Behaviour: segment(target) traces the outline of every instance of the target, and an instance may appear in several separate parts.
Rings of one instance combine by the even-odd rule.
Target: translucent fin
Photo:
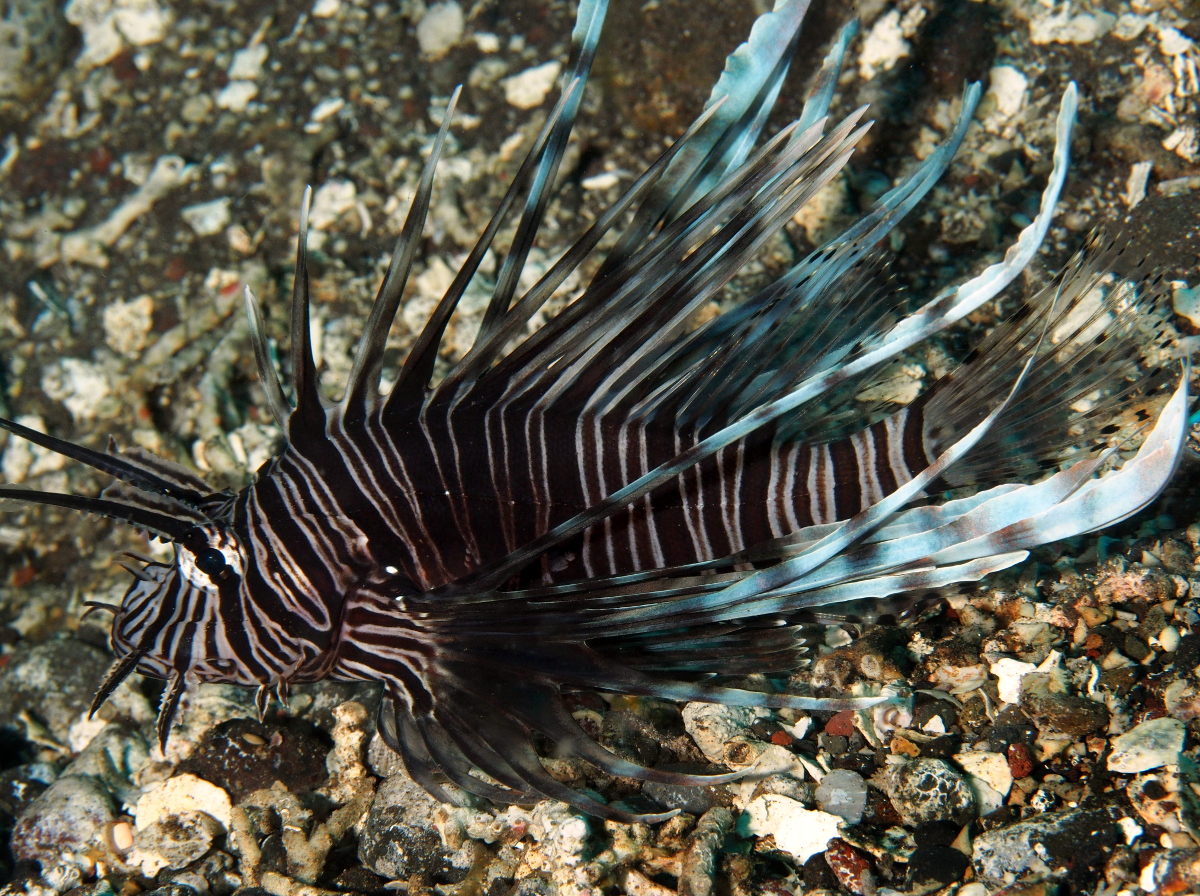
[[[341,407],[342,419],[348,425],[362,421],[377,400],[379,381],[386,340],[401,301],[421,238],[430,203],[435,173],[462,89],[460,84],[453,92],[411,205],[393,251],[386,276],[378,291],[357,350]]]
[[[322,434],[325,427],[325,415],[319,392],[319,383],[312,351],[310,326],[308,258],[307,240],[313,191],[309,185],[304,192],[301,205],[297,244],[296,267],[291,304],[291,361],[295,409],[288,419],[288,435],[294,439],[297,434]]]
[[[285,427],[292,410],[284,395],[280,381],[271,358],[269,345],[264,326],[260,307],[250,287],[246,286],[244,292],[247,315],[260,383],[263,388],[268,406],[277,424]]]

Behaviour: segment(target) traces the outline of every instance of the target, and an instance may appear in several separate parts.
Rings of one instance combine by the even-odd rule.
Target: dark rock
[[[1104,704],[1084,697],[1060,694],[1028,695],[1022,693],[1021,706],[1041,729],[1068,735],[1074,738],[1081,738],[1105,729],[1109,723],[1110,712]]]
[[[359,841],[358,856],[370,870],[391,880],[405,880],[414,875],[431,876],[446,864],[447,854],[435,824],[440,806],[421,787],[405,776],[397,775],[386,780],[378,789]]]
[[[932,821],[917,825],[913,832],[914,840],[918,847],[939,846],[949,847],[960,833],[961,827],[951,821]]]
[[[1154,605],[1147,610],[1137,629],[1137,637],[1144,642],[1148,642],[1158,636],[1168,623],[1167,616],[1160,606]]]
[[[197,896],[197,889],[176,883],[171,884],[144,892],[141,896]],[[253,888],[246,888],[236,891],[243,894],[249,894]]]
[[[848,751],[849,745],[848,738],[841,735],[820,734],[819,741],[820,746],[834,756],[842,756]]]
[[[614,710],[605,715],[601,726],[600,739],[601,744],[622,758],[646,767],[654,766],[658,761],[661,750],[661,736],[647,721],[637,714],[628,710]]]
[[[389,892],[385,887],[387,880],[360,866],[355,866],[344,870],[328,881],[323,883],[323,888],[339,891],[367,894],[381,894]]]
[[[1102,672],[1099,680],[1100,688],[1118,696],[1126,696],[1136,685],[1138,681],[1138,670],[1134,667],[1123,667]],[[1176,664],[1180,662],[1177,655]]]
[[[1131,659],[1137,662],[1141,662],[1151,655],[1151,650],[1147,644],[1139,638],[1132,634],[1128,634],[1125,639],[1122,652]]]
[[[1182,672],[1189,672],[1200,664],[1200,634],[1192,633],[1183,636],[1174,654],[1175,667]]]
[[[970,864],[968,857],[957,850],[943,845],[927,845],[918,847],[910,857],[908,865],[908,882],[910,886],[910,892],[923,893],[944,887],[962,878]]]
[[[1156,554],[1168,573],[1189,576],[1194,573],[1194,561],[1192,551],[1183,543],[1174,539],[1164,539],[1158,549]]]
[[[913,722],[909,727],[920,730],[935,717],[940,717],[944,725],[948,729],[958,722],[958,708],[946,701],[928,698],[921,694],[922,700],[914,707]]]
[[[1124,838],[1109,812],[1103,809],[1071,809],[1044,814],[1028,820],[987,830],[975,839],[972,859],[976,874],[989,887],[1001,886],[1028,871],[1068,880],[1071,892],[1092,892],[1096,887],[1111,849],[1123,843]]]
[[[720,787],[697,787],[647,782],[641,792],[666,810],[677,809],[698,817],[716,806],[732,806],[732,794]],[[666,766],[666,770],[681,770],[671,766]],[[697,771],[688,767],[687,771]]]
[[[805,892],[820,890],[836,891],[839,887],[839,881],[829,864],[823,852],[818,852],[810,856],[803,866],[802,877]]]
[[[915,825],[931,821],[950,821],[962,825],[974,817],[974,796],[969,786],[962,776],[945,761],[936,759],[919,759],[897,767],[891,775],[889,791],[892,802],[907,825]]]
[[[324,783],[328,775],[325,762],[326,755],[332,744],[323,733],[302,723],[292,722],[286,726],[264,725],[254,720],[241,718],[224,722],[208,730],[191,755],[178,766],[177,774],[191,773],[226,790],[235,804],[257,790],[268,788],[276,781],[282,781],[292,793],[303,794]]]
[[[928,739],[918,744],[920,755],[925,758],[944,759],[952,756],[961,750],[963,740],[958,734],[945,734]]]

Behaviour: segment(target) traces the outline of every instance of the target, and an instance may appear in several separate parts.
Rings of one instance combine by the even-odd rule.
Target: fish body
[[[492,220],[414,345],[391,392],[380,394],[383,345],[414,262],[457,92],[448,111],[373,308],[341,402],[323,403],[308,335],[307,195],[302,209],[292,315],[289,398],[274,368],[256,299],[246,296],[262,387],[288,443],[239,494],[215,493],[192,473],[142,452],[92,452],[3,420],[3,428],[111,474],[124,486],[97,499],[0,489],[0,496],[57,504],[125,520],[175,544],[174,561],[146,563],[113,616],[112,645],[117,658],[96,705],[132,670],[168,680],[158,724],[163,742],[187,686],[217,681],[258,688],[260,707],[293,684],[332,678],[383,683],[379,729],[419,783],[445,802],[459,798],[442,781],[484,798],[518,803],[554,796],[593,814],[626,820],[635,816],[566,787],[544,771],[533,745],[534,733],[616,775],[675,784],[722,783],[735,774],[692,775],[643,767],[608,752],[578,728],[561,696],[576,689],[735,704],[816,709],[866,708],[879,698],[768,694],[724,686],[718,676],[793,669],[802,650],[800,627],[815,612],[838,612],[906,592],[975,580],[1020,561],[1031,547],[1112,524],[1150,503],[1173,474],[1187,428],[1187,376],[1163,369],[1143,376],[1144,358],[1170,341],[1144,324],[1162,298],[1155,284],[1114,284],[1106,269],[1119,249],[1099,238],[983,344],[968,363],[906,406],[894,401],[865,416],[854,402],[885,364],[991,301],[1025,269],[1045,235],[1064,179],[1077,99],[1072,85],[1059,108],[1057,149],[1039,212],[1001,262],[910,311],[905,297],[873,286],[879,244],[947,168],[980,99],[979,85],[967,87],[955,131],[848,231],[786,270],[774,283],[700,327],[692,322],[772,235],[843,168],[866,130],[862,109],[834,123],[827,112],[852,27],[836,38],[800,119],[766,141],[759,138],[797,40],[807,3],[794,0],[763,16],[729,63],[703,116],[528,290],[517,289],[577,113],[606,7],[584,0],[560,98]],[[522,209],[474,347],[436,383],[432,375],[444,328],[507,214]],[[586,287],[538,330],[528,325],[562,283],[613,234],[616,240]],[[1137,452],[1116,466],[1115,453],[1135,430],[1144,437]],[[956,488],[953,500],[926,499]]]

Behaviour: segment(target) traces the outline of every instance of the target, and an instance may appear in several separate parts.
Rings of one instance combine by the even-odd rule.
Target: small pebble
[[[417,26],[416,34],[421,53],[428,58],[437,58],[446,54],[462,37],[464,30],[464,14],[459,2],[452,1],[436,3],[428,7]]]
[[[842,887],[857,896],[862,896],[870,885],[870,860],[862,852],[846,841],[840,838],[832,838],[825,849],[825,859],[837,878]]]
[[[946,820],[963,825],[975,815],[975,799],[970,787],[963,777],[946,762],[938,759],[919,759],[899,765],[892,773],[890,781],[890,795],[893,804],[907,825],[915,825],[923,822]]]
[[[816,800],[824,811],[841,817],[851,824],[857,824],[862,818],[866,807],[868,792],[866,784],[861,775],[845,769],[834,769],[822,779],[815,793]]]
[[[1023,743],[1013,743],[1008,746],[1006,755],[1011,773],[1014,779],[1024,778],[1031,774],[1033,769],[1033,758],[1029,747]]]
[[[558,79],[562,66],[559,61],[552,61],[526,70],[502,80],[501,84],[504,90],[506,101],[511,105],[519,109],[531,109],[541,105]]]
[[[854,733],[854,711],[848,710],[836,713],[825,726],[824,732],[829,735],[848,737]]]
[[[134,833],[132,825],[127,821],[118,821],[112,827],[110,836],[115,849],[123,853],[131,849],[134,843]]]

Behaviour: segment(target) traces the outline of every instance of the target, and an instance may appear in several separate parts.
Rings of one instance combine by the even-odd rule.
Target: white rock
[[[357,200],[356,188],[353,182],[345,180],[331,180],[322,185],[314,192],[309,220],[310,227],[315,230],[323,230],[331,226],[339,218],[354,207]]]
[[[890,70],[902,58],[911,54],[911,46],[904,36],[899,11],[893,9],[876,20],[870,31],[863,41],[858,60],[860,77],[864,80],[870,80],[880,71]]]
[[[341,0],[316,0],[311,11],[311,15],[315,18],[332,18],[340,11],[341,5]]]
[[[84,46],[76,61],[79,67],[88,69],[107,63],[125,48],[126,44],[142,46],[162,41],[171,20],[155,0],[71,0],[64,9],[64,16],[82,32]]]
[[[1135,840],[1144,832],[1144,828],[1134,819],[1129,817],[1122,817],[1117,822],[1122,831],[1128,845],[1132,845]]]
[[[983,780],[996,791],[1006,796],[1010,792],[1013,780],[1010,768],[1006,757],[999,753],[987,751],[969,751],[963,753],[955,754],[953,758],[964,771]]]
[[[487,32],[477,32],[473,36],[476,47],[481,53],[489,54],[499,52],[501,45],[499,36],[493,33]]]
[[[1009,65],[1001,65],[990,68],[988,94],[995,98],[995,115],[1006,120],[1012,118],[1021,108],[1025,100],[1029,79],[1018,69]]]
[[[116,27],[127,41],[134,46],[143,46],[161,41],[166,35],[171,19],[155,0],[113,0],[113,16]]]
[[[985,816],[1002,807],[1012,786],[1013,778],[1006,758],[998,753],[982,751],[973,751],[953,755],[953,759],[967,774],[967,779],[975,794],[977,810],[980,816]]]
[[[1108,767],[1111,771],[1128,774],[1134,774],[1177,763],[1184,744],[1185,734],[1184,723],[1174,718],[1164,717],[1144,722],[1123,734],[1112,739],[1112,751],[1108,758]]]
[[[76,358],[65,358],[44,369],[41,383],[43,391],[53,400],[61,401],[77,422],[90,420],[99,415],[99,404],[110,396],[111,388],[102,368],[96,364]]]
[[[252,43],[251,45],[235,52],[228,70],[228,75],[231,80],[246,80],[253,81],[257,79],[261,73],[269,52],[267,46],[262,43]]]
[[[236,80],[228,83],[217,95],[215,100],[217,107],[238,113],[243,112],[253,98],[257,95],[258,87],[254,82],[246,80]]]
[[[615,186],[620,182],[620,173],[615,171],[608,171],[586,178],[581,181],[581,186],[586,190],[605,190]]]
[[[1139,37],[1150,23],[1146,17],[1132,13],[1122,13],[1118,17],[1112,33],[1114,37],[1126,41]]]
[[[1132,165],[1127,181],[1125,193],[1123,198],[1127,206],[1132,209],[1145,198],[1148,181],[1154,164],[1149,161],[1140,161]]]
[[[0,464],[0,470],[3,474],[6,483],[13,484],[22,483],[27,478],[61,470],[67,464],[67,458],[49,449],[37,446],[23,439],[10,437]],[[22,415],[15,418],[16,423],[43,433],[47,432],[46,425],[42,417],[35,415]]]
[[[783,795],[767,794],[752,800],[738,821],[738,832],[744,836],[773,836],[777,846],[803,862],[813,855],[824,850],[830,839],[839,836],[838,826],[844,819],[823,811],[805,809],[802,803]]]
[[[742,707],[694,702],[686,705],[682,713],[685,729],[707,758],[715,762],[724,761],[725,745],[735,737],[745,734],[755,720],[769,715],[769,711],[756,707]]]
[[[331,97],[321,101],[310,113],[310,121],[320,124],[337,113],[345,106],[345,100],[340,97]]]
[[[1026,675],[1035,671],[1037,667],[1033,664],[1020,661],[1009,658],[1000,658],[990,663],[991,672],[999,678],[998,691],[999,697],[1004,703],[1015,704],[1019,702],[1021,691],[1021,679]]]
[[[1064,8],[1057,12],[1035,17],[1030,22],[1030,38],[1033,43],[1041,45],[1053,43],[1074,44],[1086,44],[1096,39],[1102,32],[1102,23],[1096,16],[1084,13],[1071,16],[1068,8]]]
[[[103,313],[103,323],[106,344],[119,354],[130,357],[135,356],[148,344],[149,334],[153,324],[154,303],[150,296],[145,295],[126,301],[113,301],[106,306]]]
[[[462,7],[454,0],[430,5],[416,27],[416,35],[422,54],[430,59],[442,56],[462,38],[465,21]]]
[[[540,105],[553,87],[561,71],[561,62],[551,61],[506,78],[501,81],[506,100],[511,105],[520,109],[531,109]]]
[[[135,826],[139,831],[171,815],[186,811],[203,812],[220,823],[225,831],[230,831],[232,806],[230,798],[226,791],[192,774],[183,774],[153,785],[139,797],[135,811]]]
[[[1158,34],[1160,47],[1164,55],[1171,56],[1178,56],[1195,50],[1195,43],[1189,38],[1175,28],[1165,27],[1159,30]]]
[[[230,207],[232,200],[228,197],[222,197],[217,199],[183,208],[180,213],[182,218],[198,236],[208,236],[221,232],[231,221]]]

